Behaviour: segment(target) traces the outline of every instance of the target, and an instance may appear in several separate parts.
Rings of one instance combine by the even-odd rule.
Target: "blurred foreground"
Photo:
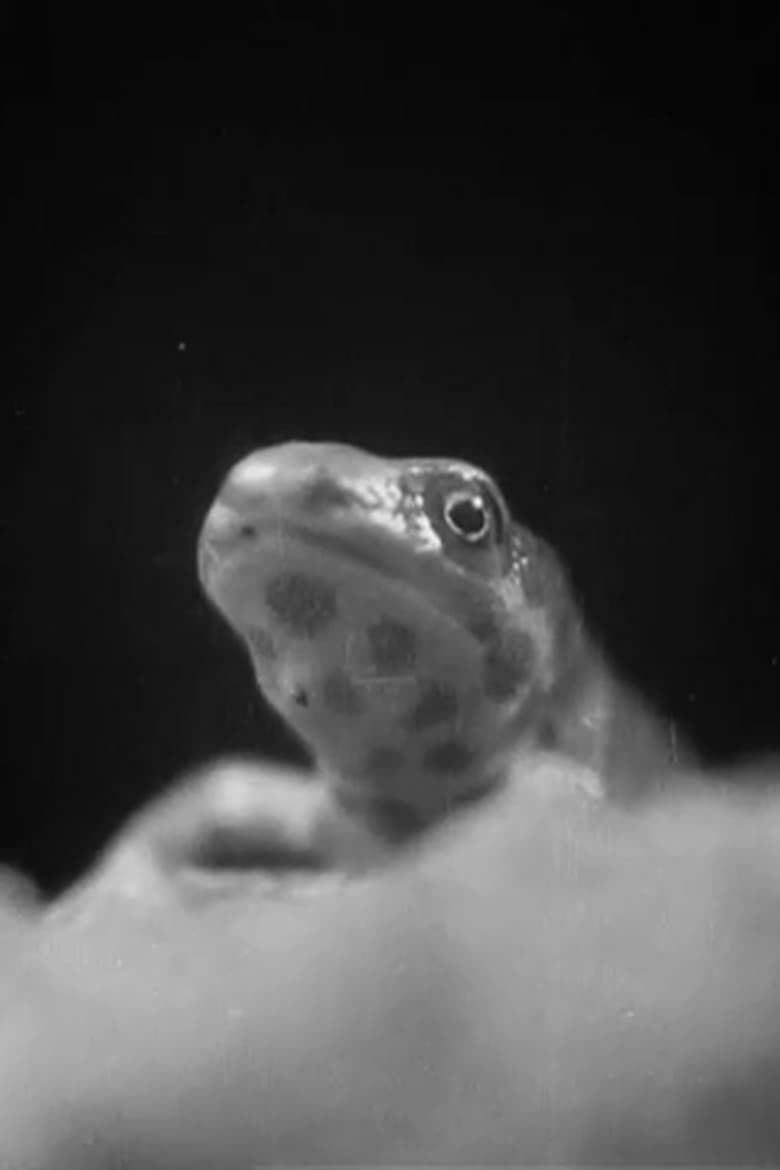
[[[371,871],[370,848],[355,836],[344,845],[356,862],[350,882],[302,864],[293,875],[258,872],[248,854],[229,850],[230,827],[253,820],[252,792],[284,792],[285,772],[248,763],[227,764],[182,785],[137,818],[78,889],[53,907],[41,907],[9,878],[0,923],[4,1017],[0,1073],[0,1166],[64,1170],[122,1167],[242,1170],[264,1164],[551,1164],[777,1164],[780,1159],[780,795],[775,762],[745,769],[739,786],[693,776],[677,793],[627,813],[589,799],[589,775],[553,756],[529,761],[526,784],[457,820],[403,857]],[[284,839],[305,858],[305,819],[285,814]]]

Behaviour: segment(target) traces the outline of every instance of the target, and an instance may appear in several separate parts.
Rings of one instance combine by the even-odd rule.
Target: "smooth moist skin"
[[[205,520],[199,540],[199,575],[206,594],[246,645],[260,690],[309,746],[321,778],[336,802],[382,827],[427,825],[509,779],[528,751],[558,750],[597,770],[607,789],[615,776],[626,793],[648,776],[665,773],[676,761],[670,730],[616,681],[586,635],[558,558],[544,542],[513,520],[499,487],[483,470],[462,461],[439,458],[389,459],[335,443],[288,442],[251,453],[231,470]]]

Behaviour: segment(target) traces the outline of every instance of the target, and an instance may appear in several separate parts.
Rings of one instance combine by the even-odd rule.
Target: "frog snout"
[[[238,509],[227,504],[220,497],[211,507],[202,526],[198,542],[197,559],[199,578],[207,593],[211,596],[217,582],[223,578],[225,569],[242,562],[252,563],[259,536],[259,517],[248,509]]]
[[[251,540],[254,534],[251,520],[243,516],[233,508],[224,505],[221,501],[217,501],[208,512],[200,533],[198,552],[198,560],[202,576],[204,570],[215,567],[240,546]]]
[[[223,482],[216,500],[207,514],[201,532],[200,543],[206,554],[218,559],[252,544],[262,529],[278,519],[282,485],[278,459],[271,458],[267,452],[258,452],[247,457],[232,468]]]

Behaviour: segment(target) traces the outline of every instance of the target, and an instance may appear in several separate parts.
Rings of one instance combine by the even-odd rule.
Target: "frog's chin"
[[[501,784],[497,779],[479,783],[455,785],[440,793],[440,800],[416,801],[405,795],[378,791],[376,787],[358,781],[339,778],[331,782],[332,795],[339,808],[353,818],[370,826],[387,840],[400,841],[411,839],[425,830],[443,822],[458,810],[479,803]]]
[[[380,793],[364,784],[339,780],[332,785],[332,795],[338,807],[350,817],[370,827],[386,840],[401,841],[414,837],[437,819],[427,814],[426,810],[411,801]]]

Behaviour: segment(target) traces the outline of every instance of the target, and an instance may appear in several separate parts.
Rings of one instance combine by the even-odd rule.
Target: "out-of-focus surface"
[[[91,913],[31,919],[3,969],[4,1044],[0,1056],[0,1164],[39,1170],[106,1170],[110,1166],[238,1170],[260,1164],[457,1165],[775,1165],[780,1154],[777,1096],[780,1072],[780,805],[775,793],[738,796],[696,789],[627,814],[586,800],[569,766],[548,761],[529,767],[528,784],[480,810],[393,869],[308,898],[262,897],[253,881],[222,899],[182,900],[173,883],[167,897],[130,897],[125,886],[96,891]]]

